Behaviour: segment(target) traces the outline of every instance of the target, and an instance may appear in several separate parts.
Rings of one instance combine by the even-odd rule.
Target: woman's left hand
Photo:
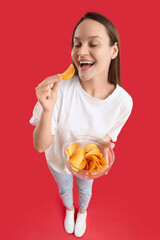
[[[103,139],[103,140],[108,142],[109,144],[109,146],[108,147],[112,149],[116,146],[115,145],[112,141],[111,143],[111,139],[107,133],[104,138]],[[104,174],[107,175],[109,173],[107,172]]]
[[[115,146],[116,145],[112,142],[109,142],[109,146],[112,150]]]

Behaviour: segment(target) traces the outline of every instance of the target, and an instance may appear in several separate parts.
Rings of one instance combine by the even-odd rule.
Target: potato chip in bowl
[[[78,177],[88,179],[94,179],[99,177],[103,175],[108,172],[112,165],[114,161],[115,157],[113,150],[109,147],[109,142],[107,142],[98,138],[90,136],[79,135],[68,140],[64,143],[62,151],[62,156],[65,164],[69,171]]]

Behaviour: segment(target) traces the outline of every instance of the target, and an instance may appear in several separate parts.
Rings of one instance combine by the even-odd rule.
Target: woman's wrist
[[[50,117],[52,117],[53,111],[52,109],[52,111],[43,109],[43,113],[42,111],[43,116]]]

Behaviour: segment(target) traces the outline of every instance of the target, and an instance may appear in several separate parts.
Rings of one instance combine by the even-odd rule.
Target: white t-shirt
[[[54,136],[54,141],[50,146],[45,152],[46,158],[49,165],[55,170],[59,172],[70,173],[63,163],[62,155],[62,151],[63,143],[70,138],[79,135],[88,135],[100,138],[101,140],[107,133],[111,138],[115,142],[120,131],[127,120],[130,114],[132,109],[133,103],[131,96],[121,87],[117,83],[116,88],[110,96],[103,100],[95,98],[87,94],[82,87],[77,76],[75,76],[68,80],[61,80],[59,87],[58,98],[55,106],[52,118],[52,122],[51,131]],[[32,117],[29,122],[35,127],[40,119],[42,109],[41,105],[38,101],[34,108]]]

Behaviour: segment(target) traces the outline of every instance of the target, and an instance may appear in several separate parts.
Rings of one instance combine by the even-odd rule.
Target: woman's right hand
[[[48,77],[38,85],[35,89],[37,98],[40,103],[45,111],[50,112],[52,112],[54,108],[55,104],[57,100],[58,94],[58,88],[59,84],[62,79],[60,75],[61,74],[58,74],[50,77]]]

